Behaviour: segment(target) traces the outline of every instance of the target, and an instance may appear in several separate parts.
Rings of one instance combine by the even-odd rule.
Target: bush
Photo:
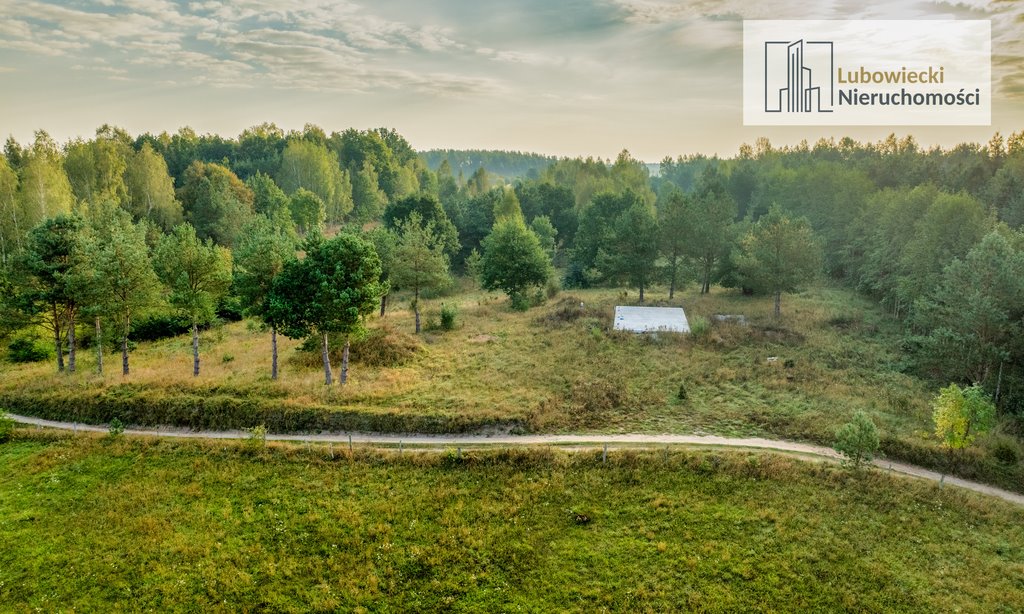
[[[708,319],[702,316],[696,316],[689,321],[690,332],[694,339],[699,341],[707,337],[711,330],[711,325]]]
[[[123,434],[125,427],[123,422],[119,418],[115,417],[109,421],[108,432],[110,437],[113,438]]]
[[[266,446],[267,429],[265,425],[259,425],[245,430],[248,434],[248,436],[245,441],[245,448],[251,451],[259,451],[265,448]]]
[[[548,299],[552,299],[556,297],[561,290],[561,286],[558,280],[555,276],[549,278],[545,287],[545,292]]]
[[[834,449],[841,454],[846,457],[847,461],[855,470],[859,469],[863,463],[871,461],[880,444],[877,428],[869,416],[864,411],[858,411],[851,422],[844,425],[837,431]]]
[[[172,315],[155,315],[138,321],[132,324],[130,338],[135,341],[153,341],[176,337],[190,331],[190,323],[180,317]]]
[[[13,420],[9,418],[5,411],[0,410],[0,443],[4,443],[10,440],[14,429],[15,424]]]
[[[449,331],[454,330],[456,325],[457,309],[454,305],[448,305],[442,304],[440,315],[440,327],[442,330]]]
[[[412,336],[385,325],[377,328],[369,329],[351,339],[350,348],[350,360],[366,366],[383,367],[391,367],[404,365],[414,358],[422,349],[419,341]],[[299,347],[293,359],[298,364],[309,367],[316,367],[322,365],[321,340],[318,335],[313,335],[305,340]],[[332,364],[339,364],[344,346],[344,341],[341,336],[331,334],[329,338],[330,349],[329,353]]]
[[[8,346],[8,352],[9,358],[12,362],[19,363],[39,362],[48,359],[51,355],[49,349],[39,344],[35,339],[28,337],[18,337],[11,342]]]
[[[1019,462],[1020,458],[1018,447],[1012,437],[1002,436],[997,438],[989,445],[988,449],[991,456],[999,463],[1005,466],[1011,466],[1015,465]]]
[[[216,317],[227,322],[233,322],[242,321],[244,314],[244,306],[240,297],[232,295],[227,295],[222,298],[219,303],[216,310]]]

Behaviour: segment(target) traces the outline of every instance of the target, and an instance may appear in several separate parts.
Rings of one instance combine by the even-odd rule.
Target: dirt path
[[[279,441],[352,443],[391,446],[512,446],[553,445],[572,446],[625,445],[636,447],[648,447],[668,445],[714,446],[773,450],[837,460],[841,457],[831,448],[798,442],[760,438],[737,438],[708,435],[641,434],[549,435],[441,435],[419,434],[385,434],[353,432],[318,434],[267,434],[267,440]],[[999,498],[1024,506],[1024,496],[992,486],[950,476],[943,478],[940,473],[912,465],[878,459],[873,464],[877,467],[904,475],[952,485]],[[249,434],[243,431],[196,431],[178,428],[159,428],[155,429],[126,429],[125,433],[131,435],[210,439],[245,439]],[[106,427],[48,420],[32,417],[9,414],[12,419],[23,424],[66,430],[90,432],[108,432]]]

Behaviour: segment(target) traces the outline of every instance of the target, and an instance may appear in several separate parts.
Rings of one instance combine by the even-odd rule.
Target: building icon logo
[[[764,111],[768,113],[831,113],[835,104],[834,71],[834,53],[832,41],[806,41],[802,39],[795,41],[764,41]]]

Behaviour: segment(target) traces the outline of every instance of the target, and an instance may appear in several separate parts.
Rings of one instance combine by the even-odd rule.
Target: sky
[[[287,131],[316,123],[328,132],[381,126],[398,129],[416,149],[463,148],[522,150],[561,156],[592,155],[612,158],[624,148],[640,159],[653,163],[668,155],[699,153],[733,156],[741,145],[764,135],[779,145],[843,136],[875,141],[891,133],[913,135],[921,144],[950,146],[963,141],[986,142],[996,130],[1005,136],[1024,127],[1024,3],[1005,0],[824,1],[670,0],[526,0],[494,2],[487,0],[231,0],[114,0],[46,1],[0,0],[0,134],[27,143],[40,128],[61,142],[77,137],[89,138],[105,122],[135,134],[193,128],[198,132],[235,136],[247,127],[271,121]],[[744,127],[742,120],[742,19],[988,19],[992,21],[994,91],[991,127]]]

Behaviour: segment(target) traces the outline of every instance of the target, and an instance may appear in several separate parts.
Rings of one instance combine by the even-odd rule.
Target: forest
[[[597,158],[552,159],[516,152],[474,156],[434,151],[421,156],[397,131],[381,128],[327,133],[315,125],[287,133],[273,124],[261,124],[231,139],[183,128],[174,134],[132,136],[120,128],[102,125],[92,139],[57,143],[42,130],[26,145],[8,138],[0,162],[0,328],[12,362],[52,359],[58,371],[73,372],[82,346],[97,351],[96,368],[103,369],[103,348],[117,343],[124,375],[130,376],[130,353],[138,340],[191,332],[195,375],[200,373],[200,332],[218,321],[255,317],[271,330],[274,340],[273,378],[277,376],[276,334],[321,345],[325,383],[333,383],[330,339],[345,343],[339,380],[345,383],[349,339],[374,311],[384,315],[393,292],[408,292],[420,333],[420,297],[441,291],[460,276],[508,295],[512,309],[527,310],[563,288],[626,287],[642,303],[651,287],[666,287],[670,301],[679,288],[695,285],[703,295],[716,286],[773,298],[775,316],[786,312],[785,295],[817,283],[852,289],[882,307],[901,330],[898,369],[934,383],[934,390],[951,383],[980,386],[1012,430],[1024,423],[1024,133],[943,149],[922,149],[911,136],[864,144],[847,139],[779,148],[762,138],[727,160],[696,155],[662,159],[657,177],[624,149],[614,161]]]

